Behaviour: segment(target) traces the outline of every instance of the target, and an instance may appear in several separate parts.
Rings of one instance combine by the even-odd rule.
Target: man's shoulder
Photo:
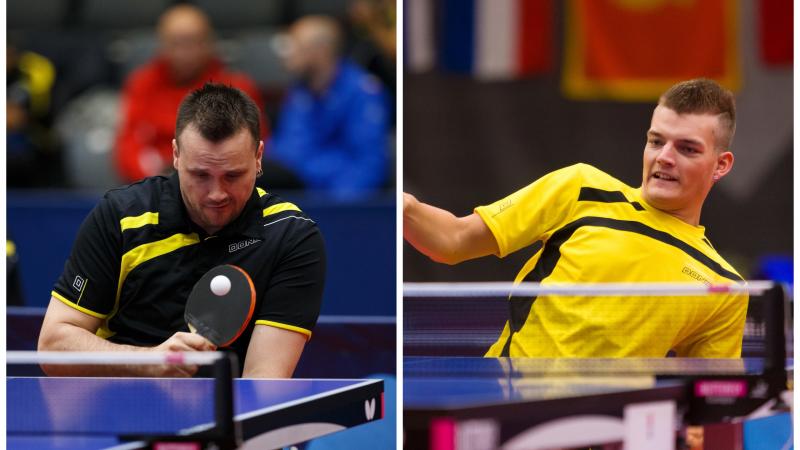
[[[103,199],[105,204],[117,212],[121,217],[140,214],[147,212],[157,212],[160,205],[160,201],[170,189],[168,178],[163,176],[156,176],[143,179],[139,181],[112,189],[106,192]]]
[[[264,233],[274,233],[276,228],[291,232],[304,230],[317,229],[317,223],[295,202],[286,200],[261,188],[257,188],[259,199],[258,199],[260,211],[259,216],[259,224],[262,228]]]
[[[578,163],[558,170],[552,173],[562,177],[569,178],[573,178],[583,186],[588,187],[605,190],[626,190],[633,189],[632,187],[604,171],[589,164],[585,163]]]
[[[744,278],[728,260],[718,252],[707,237],[703,236],[701,239],[702,241],[702,245],[697,245],[703,254],[704,254],[719,265],[723,270],[729,272],[726,274],[717,272],[718,278],[715,282],[722,283],[732,280],[736,281],[740,280],[744,280]]]
[[[287,200],[258,188],[259,194],[259,205],[260,209],[257,220],[251,224],[251,232],[253,237],[264,241],[273,252],[280,254],[297,250],[304,252],[309,250],[315,253],[324,252],[324,243],[321,231],[313,217],[306,213],[297,202]]]

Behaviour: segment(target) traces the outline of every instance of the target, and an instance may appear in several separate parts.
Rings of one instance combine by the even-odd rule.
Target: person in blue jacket
[[[308,190],[325,191],[342,198],[362,197],[383,186],[387,178],[387,105],[385,91],[379,80],[345,58],[341,56],[342,35],[336,20],[323,16],[305,16],[290,26],[281,52],[286,69],[296,77],[282,106],[274,133],[267,150],[268,157],[296,174]],[[271,180],[265,179],[264,184],[269,188]]]

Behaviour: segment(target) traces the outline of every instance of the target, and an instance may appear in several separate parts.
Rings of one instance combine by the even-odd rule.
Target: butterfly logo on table
[[[376,409],[376,403],[375,398],[371,398],[373,399],[365,400],[364,406],[366,418],[367,420],[371,420],[374,418]]]

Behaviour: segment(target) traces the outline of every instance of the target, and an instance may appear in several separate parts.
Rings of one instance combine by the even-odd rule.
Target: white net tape
[[[747,283],[708,285],[692,283],[620,283],[546,284],[527,282],[516,284],[503,282],[455,283],[403,283],[403,294],[405,298],[422,297],[506,297],[510,295],[517,297],[532,297],[546,295],[585,296],[693,296],[734,293],[747,293],[760,294],[773,287],[774,283],[770,281],[748,281]]]
[[[45,352],[29,351],[7,351],[6,356],[7,364],[87,364],[106,365],[139,364],[156,365],[160,364],[177,365],[208,365],[225,356],[223,352],[92,352],[85,352],[49,351]]]

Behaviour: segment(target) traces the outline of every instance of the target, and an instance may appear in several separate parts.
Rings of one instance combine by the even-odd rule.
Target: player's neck
[[[667,210],[661,210],[664,212],[692,226],[696,227],[700,225],[700,212],[701,212],[699,208],[695,209],[691,209]]]

